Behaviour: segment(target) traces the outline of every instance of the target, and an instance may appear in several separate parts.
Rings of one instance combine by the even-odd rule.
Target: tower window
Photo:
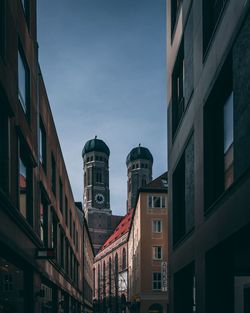
[[[30,82],[29,79],[29,70],[27,62],[25,58],[24,53],[22,49],[20,44],[19,43],[18,54],[18,98],[21,105],[25,113],[28,114],[29,106],[29,86]]]
[[[39,140],[39,154],[40,162],[46,172],[46,152],[47,154],[46,147],[46,134],[44,126],[41,119],[40,118],[40,123]]]
[[[102,173],[101,172],[97,172],[96,175],[96,183],[102,183],[103,181]]]

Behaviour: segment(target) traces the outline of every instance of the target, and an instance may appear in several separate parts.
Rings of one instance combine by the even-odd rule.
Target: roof
[[[110,155],[110,151],[108,147],[104,141],[100,139],[96,139],[98,138],[96,136],[95,138],[90,140],[86,142],[82,151],[82,156],[83,158],[85,154],[93,151],[102,152],[108,155],[108,156]]]
[[[153,180],[149,183],[142,189],[145,189],[150,188],[150,189],[154,188],[161,189],[161,188],[164,189],[168,188],[168,174],[166,171],[165,173]]]
[[[131,162],[139,159],[148,160],[152,162],[153,164],[153,157],[151,153],[148,148],[144,147],[140,146],[133,148],[130,152],[127,157],[126,162],[127,165]]]
[[[100,248],[99,252],[103,251],[105,249],[109,246],[114,242],[125,234],[129,232],[131,222],[133,213],[133,209],[131,209],[122,219],[114,231],[110,236],[105,242],[101,248]]]

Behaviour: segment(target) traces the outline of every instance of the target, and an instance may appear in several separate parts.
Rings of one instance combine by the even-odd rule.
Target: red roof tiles
[[[114,231],[110,236],[105,242],[101,248],[100,248],[99,252],[104,250],[106,248],[123,235],[128,232],[130,227],[132,215],[133,215],[133,209],[131,209],[122,219]]]

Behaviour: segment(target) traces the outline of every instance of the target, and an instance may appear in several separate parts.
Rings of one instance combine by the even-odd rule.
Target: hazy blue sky
[[[166,129],[166,101],[165,4],[165,0],[38,0],[38,27],[39,59],[45,83],[74,195],[76,201],[82,201],[83,179],[81,151],[86,141],[92,138],[96,135],[105,141],[111,150],[110,161],[110,184],[111,208],[115,214],[124,214],[126,209],[127,184],[126,157],[132,148],[140,143],[149,148],[154,157],[153,176],[156,177],[166,171],[167,138]]]

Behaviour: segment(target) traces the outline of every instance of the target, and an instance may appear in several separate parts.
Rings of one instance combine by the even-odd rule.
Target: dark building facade
[[[36,33],[36,1],[11,1],[1,0],[0,5],[0,222],[0,312],[36,313],[45,312],[81,312],[82,308],[83,270],[83,263],[82,228],[74,201],[65,165],[38,62],[38,49]]]
[[[132,149],[128,155],[126,160],[127,170],[128,181],[127,182],[127,211],[129,211],[133,208],[135,208],[137,195],[139,188],[146,186],[152,179],[152,175],[153,157],[150,151],[145,147],[139,146]]]
[[[98,251],[120,221],[121,217],[113,215],[110,206],[109,174],[109,160],[110,150],[103,140],[95,138],[86,142],[82,152],[84,175],[84,191],[83,195],[84,205],[84,211],[87,221],[95,253]]]
[[[250,267],[250,251],[247,238],[250,234],[250,202],[248,194],[250,187],[250,107],[249,103],[250,91],[250,24],[249,1],[239,0],[207,1],[167,0],[168,95],[168,151],[169,173],[169,236],[170,312],[178,313],[187,312],[203,312],[207,313],[228,312],[248,312],[250,305],[249,297]]]

